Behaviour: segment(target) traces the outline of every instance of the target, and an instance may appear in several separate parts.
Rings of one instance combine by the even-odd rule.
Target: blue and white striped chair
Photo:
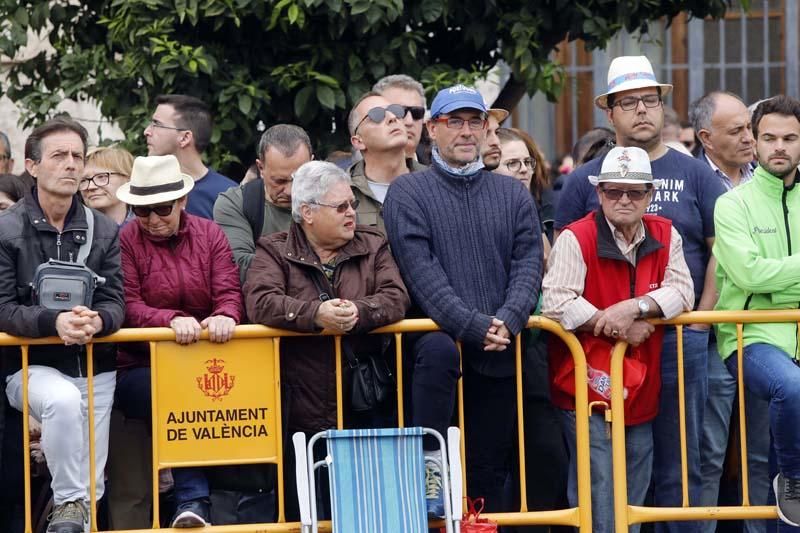
[[[329,430],[315,434],[307,444],[304,433],[294,433],[293,440],[296,457],[297,488],[303,533],[318,533],[318,524],[314,475],[316,468],[328,466],[331,497],[333,533],[428,533],[428,527],[425,494],[425,462],[423,454],[422,441],[426,433],[438,439],[442,457],[441,469],[445,508],[445,524],[447,533],[459,533],[462,509],[461,469],[459,447],[460,433],[457,427],[449,427],[447,446],[441,434],[430,428],[403,428],[356,430]],[[323,461],[313,462],[313,447],[323,437],[327,442],[327,455]]]

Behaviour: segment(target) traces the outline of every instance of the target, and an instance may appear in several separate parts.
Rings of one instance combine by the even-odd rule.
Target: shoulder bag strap
[[[88,228],[86,234],[86,241],[80,246],[77,258],[77,262],[85,265],[86,260],[90,252],[93,239],[94,229],[94,216],[92,210],[88,207],[84,205],[83,207],[85,211]]]

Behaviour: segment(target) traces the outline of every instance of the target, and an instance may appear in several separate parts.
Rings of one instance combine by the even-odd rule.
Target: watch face
[[[644,314],[648,312],[649,310],[649,304],[644,300],[640,299],[639,301],[638,299],[638,306],[641,313]]]

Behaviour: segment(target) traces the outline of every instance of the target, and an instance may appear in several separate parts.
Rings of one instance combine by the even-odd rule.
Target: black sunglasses
[[[650,188],[643,190],[627,190],[612,188],[601,188],[601,191],[611,200],[617,201],[621,199],[624,194],[632,201],[640,201],[650,192]]]
[[[172,212],[176,202],[170,202],[172,203],[147,206],[132,206],[132,210],[136,217],[147,218],[150,214],[152,212],[161,217],[169,216]]]
[[[425,112],[425,107],[419,106],[403,106],[405,110],[404,116],[405,118],[405,114],[410,113],[414,120],[420,120],[424,118]]]
[[[405,115],[407,110],[406,106],[404,106],[397,104],[391,104],[384,107],[375,107],[369,110],[367,113],[356,126],[353,133],[355,135],[363,122],[368,119],[377,124],[379,124],[383,122],[386,116],[387,111],[393,115],[398,119],[402,119]],[[423,116],[424,114],[424,108],[423,110]]]

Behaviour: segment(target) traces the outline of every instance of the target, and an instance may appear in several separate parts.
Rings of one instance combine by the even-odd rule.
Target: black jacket
[[[0,212],[0,331],[17,336],[37,338],[57,335],[55,324],[58,311],[32,304],[31,282],[37,266],[49,259],[75,260],[88,228],[85,211],[76,196],[67,215],[63,231],[59,232],[45,220],[35,188],[32,193],[7,210]],[[107,281],[94,292],[92,309],[98,312],[103,322],[103,329],[97,336],[107,335],[121,328],[124,317],[124,300],[117,224],[94,210],[94,235],[89,256],[86,261],[87,266]],[[47,345],[30,347],[30,364],[53,367],[72,377],[86,376],[86,350],[84,346]],[[115,346],[106,344],[97,344],[94,349],[95,374],[115,369]],[[19,348],[4,348],[3,367],[8,374],[20,368]]]

